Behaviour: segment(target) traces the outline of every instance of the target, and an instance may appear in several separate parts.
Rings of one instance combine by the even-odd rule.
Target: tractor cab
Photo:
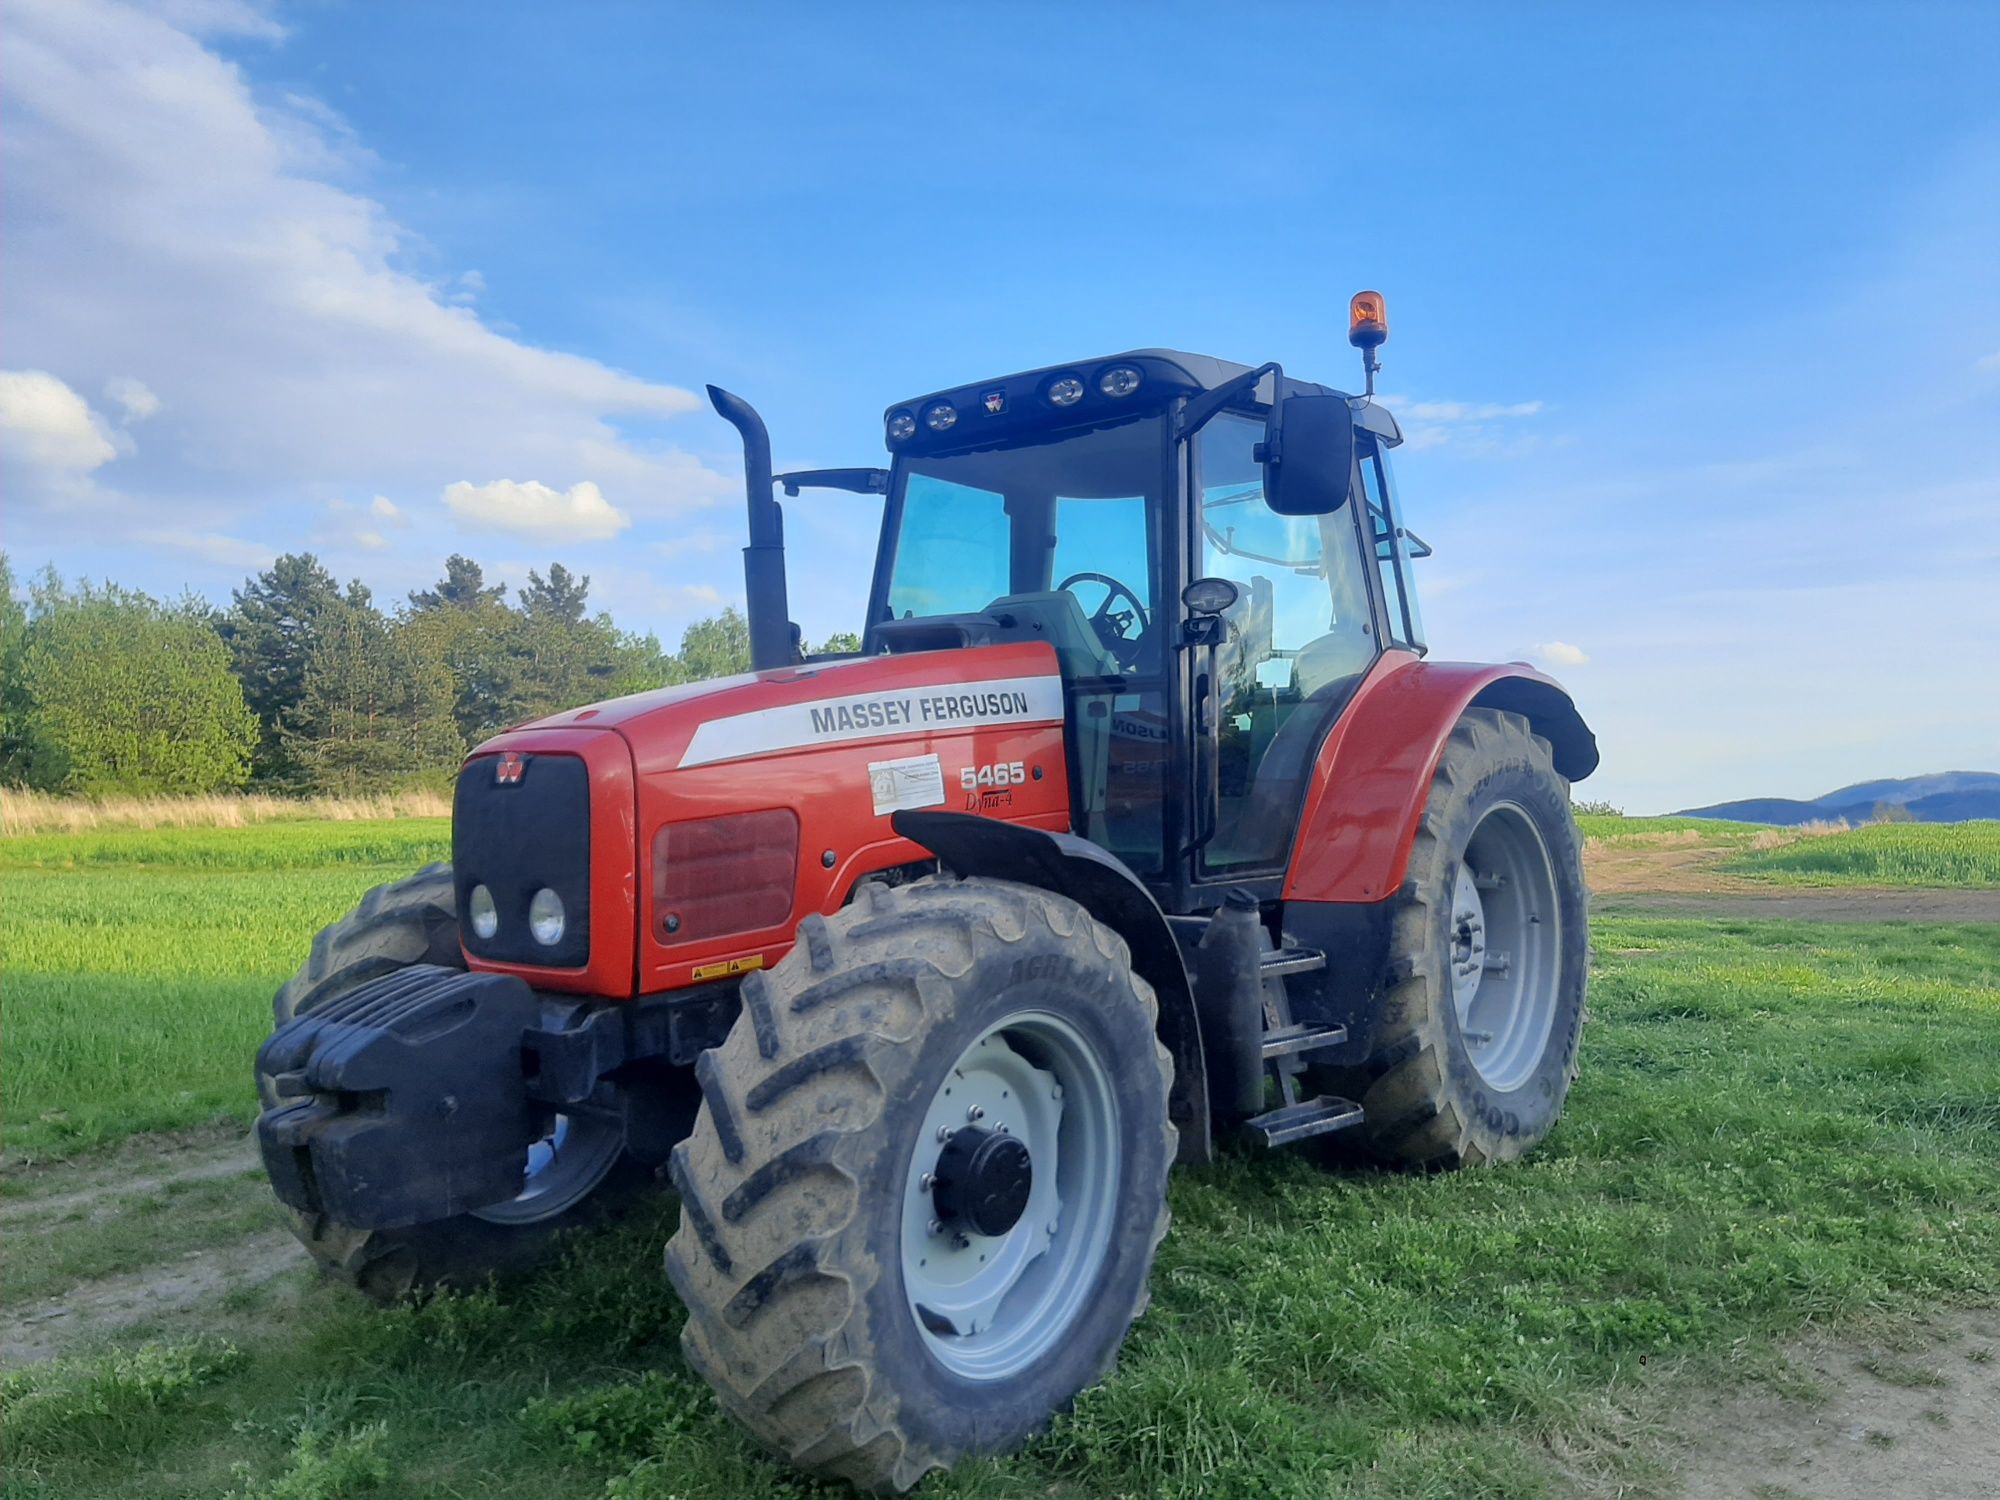
[[[1318,745],[1385,649],[1425,650],[1409,562],[1429,551],[1401,526],[1387,453],[1402,440],[1393,416],[1372,401],[1261,368],[1156,348],[1049,367],[901,401],[884,414],[890,468],[777,476],[790,493],[819,482],[885,493],[886,504],[863,636],[864,654],[901,654],[1037,640],[1054,647],[1063,679],[1073,828],[1143,877],[1171,911],[1202,906],[1203,885],[1281,877]]]

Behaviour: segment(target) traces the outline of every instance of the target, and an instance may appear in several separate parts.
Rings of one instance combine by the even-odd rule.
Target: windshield
[[[1040,443],[956,454],[912,457],[899,463],[888,519],[889,574],[876,619],[981,612],[1002,597],[1048,593],[1068,586],[1086,618],[1105,612],[1134,616],[1128,628],[1134,638],[1151,611],[1154,593],[1155,526],[1165,471],[1160,417],[1148,416],[1101,428],[1069,432]]]

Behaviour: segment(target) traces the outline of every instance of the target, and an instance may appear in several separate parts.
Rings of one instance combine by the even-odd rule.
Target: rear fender
[[[1553,679],[1521,663],[1494,665],[1424,661],[1400,651],[1383,655],[1323,744],[1306,797],[1282,896],[1288,901],[1375,902],[1388,898],[1401,885],[1433,777],[1451,731],[1467,708],[1485,707],[1521,713],[1552,747],[1556,771],[1572,782],[1586,778],[1599,763],[1595,738],[1567,694]]]
[[[1213,1148],[1202,1041],[1192,989],[1179,946],[1155,899],[1131,870],[1102,847],[1074,835],[1048,832],[973,815],[904,811],[891,817],[895,833],[931,851],[955,874],[1008,880],[1049,890],[1075,901],[1127,941],[1135,972],[1152,987],[1158,999],[1158,1036],[1175,1063],[1169,1113],[1180,1134],[1179,1161],[1209,1161]]]

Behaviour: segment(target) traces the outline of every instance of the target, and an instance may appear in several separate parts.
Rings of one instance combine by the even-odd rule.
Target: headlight
[[[894,441],[903,441],[913,436],[916,430],[916,418],[908,411],[898,411],[888,419],[887,432],[890,439]]]
[[[1066,408],[1073,405],[1083,397],[1084,389],[1082,381],[1074,376],[1066,376],[1053,381],[1047,388],[1047,399],[1054,405],[1060,408]]]
[[[498,914],[492,893],[484,884],[473,886],[468,899],[468,916],[473,933],[482,940],[490,940],[496,935],[498,927]]]
[[[1098,381],[1100,389],[1105,395],[1115,398],[1127,396],[1138,389],[1143,379],[1142,372],[1134,366],[1120,365],[1106,370],[1101,374]]]
[[[553,947],[562,941],[565,925],[565,914],[562,901],[555,891],[545,887],[536,892],[529,905],[529,926],[534,939],[544,946]]]
[[[954,426],[958,418],[957,410],[948,402],[938,401],[925,408],[923,415],[926,425],[936,432],[944,432]]]

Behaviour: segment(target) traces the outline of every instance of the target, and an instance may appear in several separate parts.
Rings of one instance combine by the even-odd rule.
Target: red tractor
[[[754,672],[570,710],[504,733],[472,752],[456,784],[453,861],[376,891],[317,939],[258,1058],[263,1160],[304,1244],[325,1268],[380,1299],[478,1281],[534,1260],[557,1230],[597,1220],[670,1180],[682,1214],[665,1266],[687,1309],[684,1353],[742,1425],[801,1468],[892,1492],[967,1454],[1009,1449],[1106,1372],[1145,1299],[1173,1162],[1207,1160],[1224,1133],[1274,1147],[1330,1138],[1380,1161],[1435,1168],[1515,1159],[1551,1129],[1572,1079],[1586,984],[1586,908],[1567,785],[1596,766],[1595,740],[1561,687],[1528,667],[1427,662],[1410,568],[1428,549],[1403,527],[1386,457],[1401,433],[1380,405],[1262,367],[1149,349],[1006,376],[901,402],[885,413],[889,467],[771,475],[764,425],[740,398],[709,391],[744,440],[751,517],[745,574]],[[860,653],[806,658],[788,618],[777,486],[880,493],[886,502]],[[1356,297],[1352,332],[1371,378],[1385,325],[1379,296]]]

